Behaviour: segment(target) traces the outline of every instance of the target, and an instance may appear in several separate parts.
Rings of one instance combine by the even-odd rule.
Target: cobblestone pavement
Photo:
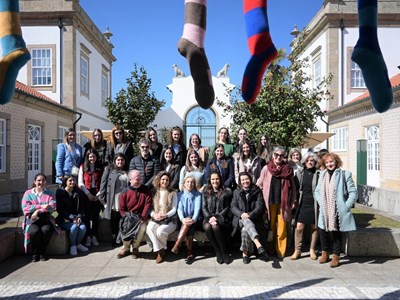
[[[182,255],[168,254],[167,262],[157,265],[154,261],[154,255],[147,246],[141,246],[141,258],[134,260],[130,257],[116,259],[117,250],[106,246],[99,246],[97,250],[74,258],[68,257],[54,257],[45,262],[31,263],[28,256],[15,256],[0,264],[0,299],[157,299],[161,298],[178,299],[314,299],[400,299],[400,259],[376,258],[342,258],[340,267],[332,269],[326,264],[322,265],[305,257],[293,262],[287,257],[283,261],[272,258],[266,263],[254,258],[248,266],[243,264],[238,253],[234,253],[232,264],[218,266],[208,247],[198,247],[196,260],[190,265],[186,264]]]

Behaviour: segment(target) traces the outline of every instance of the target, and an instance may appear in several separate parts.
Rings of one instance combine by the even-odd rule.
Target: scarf
[[[267,166],[269,171],[271,175],[281,180],[281,206],[282,210],[286,210],[288,209],[290,204],[289,201],[291,188],[292,188],[290,179],[293,177],[293,169],[287,164],[286,163],[282,165],[278,166],[277,166],[271,161],[270,161]]]
[[[336,196],[335,183],[336,171],[332,175],[327,172],[325,172],[322,179],[321,194],[322,201],[324,213],[325,231],[338,231],[337,217],[338,215],[336,205]]]

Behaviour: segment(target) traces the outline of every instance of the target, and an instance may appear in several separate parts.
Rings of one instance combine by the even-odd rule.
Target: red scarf
[[[284,163],[283,164],[278,166],[273,163],[273,161],[270,161],[267,166],[268,166],[268,170],[272,176],[281,179],[281,208],[284,210],[288,209],[290,204],[289,203],[289,199],[291,188],[291,182],[290,180],[293,176],[293,169],[288,164]]]

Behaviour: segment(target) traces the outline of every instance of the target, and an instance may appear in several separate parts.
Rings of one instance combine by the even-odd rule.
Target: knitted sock
[[[15,89],[16,79],[19,71],[26,63],[31,58],[23,39],[19,19],[19,7],[18,0],[0,0],[0,48],[1,46],[0,55],[0,104],[7,104],[11,99]]]
[[[377,0],[358,0],[359,37],[359,39],[354,49],[352,56],[352,60],[361,68],[365,83],[370,93],[372,103],[376,110],[381,113],[387,111],[393,103],[393,95],[386,65],[380,49],[377,33]]]
[[[261,87],[262,79],[266,69],[272,61],[276,59],[278,53],[272,41],[269,31],[267,12],[267,0],[244,0],[244,12],[248,41],[248,45],[251,55],[252,55],[245,69],[242,84],[242,98],[249,104],[254,103],[260,91]]]
[[[204,42],[206,30],[206,22],[207,0],[185,0],[185,14],[183,34],[178,44],[178,51],[187,59],[192,77],[194,81],[195,97],[198,103],[202,108],[207,109],[213,105],[215,96],[212,81],[212,76],[204,48]]]

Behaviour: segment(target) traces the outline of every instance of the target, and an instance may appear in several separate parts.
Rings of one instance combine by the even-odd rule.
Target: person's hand
[[[40,210],[36,210],[31,216],[31,220],[34,221],[36,221],[39,217],[40,212],[41,212]]]
[[[213,226],[218,224],[217,220],[214,216],[210,218],[209,221],[210,224],[213,225]]]
[[[190,218],[184,218],[182,221],[183,224],[186,225],[190,226],[191,225],[194,223],[194,222],[195,221]]]
[[[241,218],[242,220],[249,219],[249,217],[248,213],[244,212],[246,213],[242,213]]]
[[[79,226],[82,222],[81,218],[79,217],[75,219],[74,223],[75,223]]]

